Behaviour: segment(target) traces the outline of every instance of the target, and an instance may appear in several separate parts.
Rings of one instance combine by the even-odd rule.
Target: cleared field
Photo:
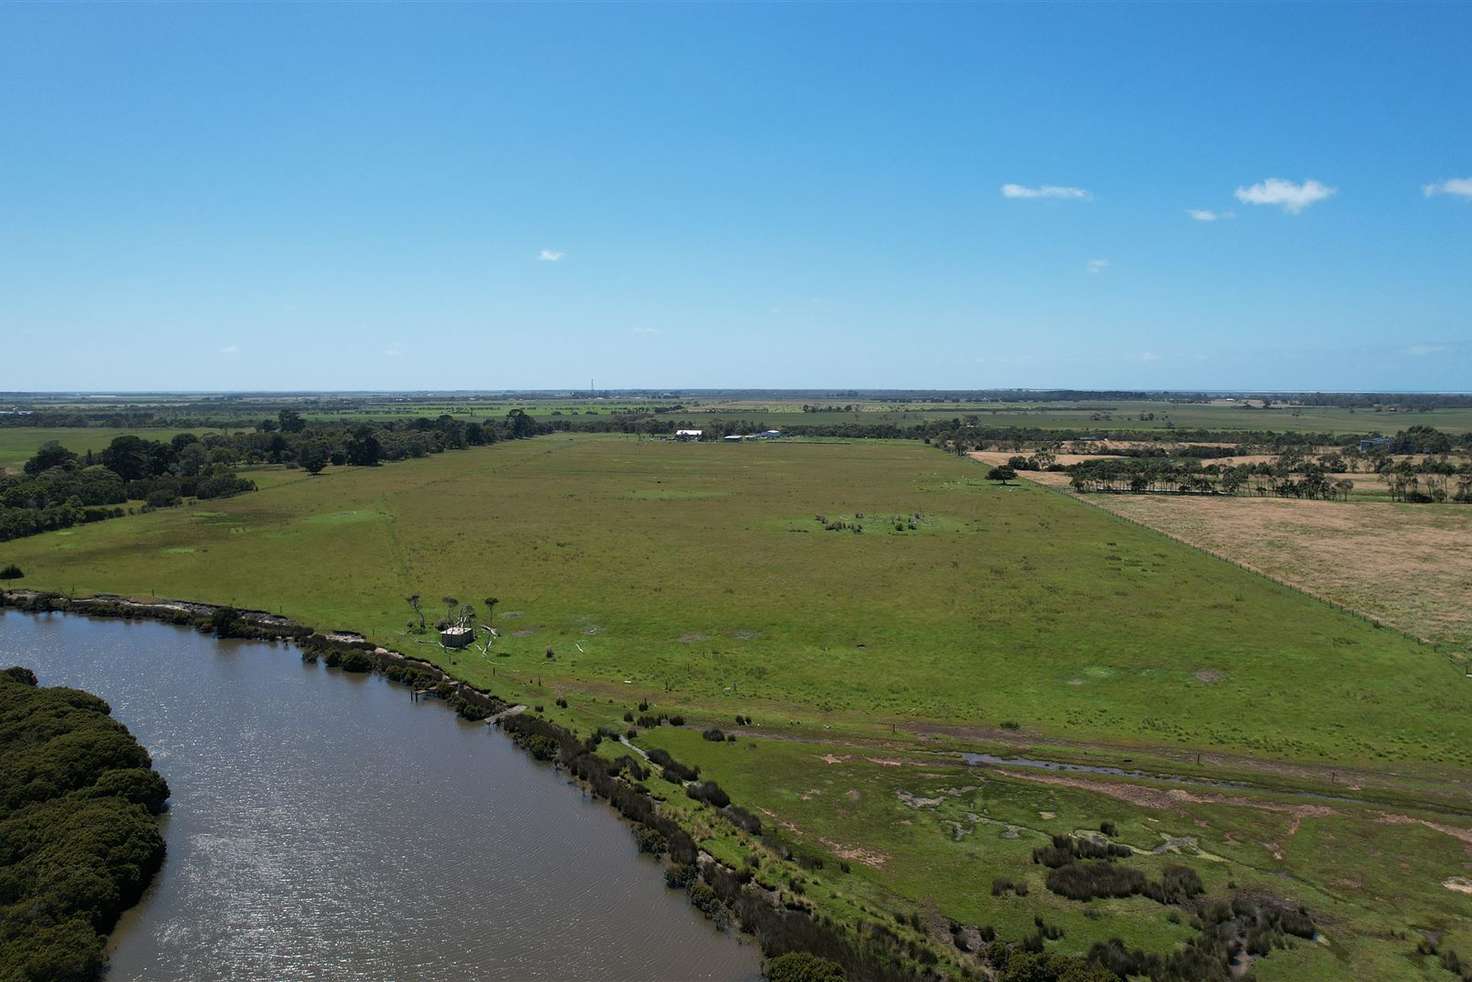
[[[1466,819],[1424,809],[1466,797],[1472,766],[1472,683],[1431,649],[1037,485],[993,486],[980,465],[910,442],[684,445],[619,437],[556,435],[369,469],[262,472],[262,491],[223,501],[162,510],[4,544],[0,558],[27,571],[17,586],[179,597],[279,610],[320,628],[356,628],[586,730],[620,720],[640,698],[690,717],[690,727],[642,729],[638,743],[672,749],[778,827],[830,858],[823,871],[802,871],[808,897],[842,920],[892,920],[894,910],[994,925],[1011,939],[1026,933],[1038,912],[1067,932],[1049,947],[1074,952],[1113,935],[1160,951],[1193,932],[1144,897],[1076,903],[1048,892],[1030,854],[1048,835],[1115,821],[1152,876],[1167,862],[1189,860],[1214,891],[1233,883],[1289,896],[1324,914],[1327,941],[1276,952],[1257,967],[1259,978],[1341,978],[1346,959],[1365,977],[1403,978],[1413,944],[1389,934],[1434,922],[1472,951],[1462,897],[1441,882],[1468,873]],[[499,597],[495,656],[446,653],[404,634],[412,592],[433,612],[440,597]],[[1249,780],[1286,790],[1210,791],[1119,774],[1058,783],[1056,774],[963,765],[960,751],[981,749],[1056,755],[1185,775]],[[677,793],[706,847],[737,862],[754,844]],[[1301,796],[1343,781],[1378,792],[1385,806]],[[753,717],[733,744],[701,740],[700,726],[730,727],[736,714]],[[994,876],[1029,880],[1029,897],[991,895]],[[819,517],[864,525],[863,532],[827,531]]]
[[[1472,507],[1452,504],[1416,505],[1369,501],[1345,503],[1251,498],[1199,498],[1158,495],[1091,495],[1089,503],[1220,554],[1356,610],[1412,635],[1462,649],[1472,649],[1472,538]],[[1381,486],[1369,475],[1349,475],[1372,490]]]

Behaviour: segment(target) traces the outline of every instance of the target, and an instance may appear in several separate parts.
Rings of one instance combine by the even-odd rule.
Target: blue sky
[[[1472,5],[721,6],[11,5],[0,7],[0,390],[506,388],[728,386],[1472,389]]]

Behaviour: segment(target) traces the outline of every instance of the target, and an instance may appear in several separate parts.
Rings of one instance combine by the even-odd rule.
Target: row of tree
[[[207,499],[226,497],[255,489],[254,482],[238,477],[227,459],[214,457],[193,434],[181,434],[168,442],[152,441],[129,435],[118,437],[101,453],[80,455],[51,440],[24,464],[23,474],[11,477],[0,475],[0,541],[123,515],[125,502],[142,501],[145,508],[168,507],[188,497]]]
[[[1068,466],[1071,488],[1082,493],[1101,493],[1249,494],[1327,500],[1346,500],[1355,486],[1351,480],[1336,477],[1319,465],[1309,465],[1298,474],[1280,474],[1271,469],[1244,465],[1223,468],[1216,465],[1203,466],[1197,460],[1169,458],[1101,458]]]

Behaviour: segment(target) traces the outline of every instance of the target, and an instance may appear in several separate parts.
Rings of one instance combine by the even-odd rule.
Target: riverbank
[[[683,824],[661,807],[668,799],[643,784],[651,772],[625,756],[611,761],[597,750],[607,735],[617,741],[618,733],[600,731],[587,738],[457,679],[436,665],[368,642],[356,632],[345,630],[318,631],[277,614],[174,599],[141,601],[115,595],[71,597],[51,591],[0,589],[0,608],[128,621],[147,620],[194,629],[217,638],[293,643],[301,649],[303,661],[317,661],[349,673],[373,673],[410,688],[415,694],[439,698],[466,720],[492,722],[507,732],[518,747],[536,759],[565,770],[628,822],[641,850],[667,862],[665,883],[685,890],[691,904],[719,925],[729,921],[757,937],[768,958],[797,950],[836,961],[853,982],[889,982],[935,974],[920,968],[936,963],[935,955],[911,944],[907,950],[891,932],[883,930],[853,936],[830,921],[816,917],[811,904],[786,898],[775,885],[764,885],[751,867],[734,867],[701,850]],[[665,754],[661,775],[678,789],[699,788],[698,769],[684,769]],[[761,821],[727,800],[719,810],[734,824],[761,836]],[[795,861],[797,855],[769,831],[768,844]]]

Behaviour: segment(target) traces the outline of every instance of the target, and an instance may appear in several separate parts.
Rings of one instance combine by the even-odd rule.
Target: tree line
[[[552,430],[518,409],[504,419],[484,422],[457,420],[447,415],[368,425],[310,424],[295,410],[283,410],[246,432],[196,434],[183,432],[164,442],[131,435],[118,436],[102,452],[77,454],[56,441],[47,442],[25,463],[23,475],[0,478],[0,541],[120,516],[128,502],[141,502],[144,509],[171,507],[188,498],[215,499],[255,490],[255,483],[236,474],[237,467],[267,464],[298,466],[315,475],[329,465],[368,466],[510,439],[528,438]]]

